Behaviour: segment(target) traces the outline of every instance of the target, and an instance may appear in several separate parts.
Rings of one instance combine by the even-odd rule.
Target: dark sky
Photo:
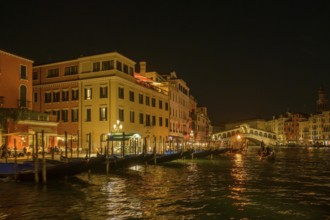
[[[116,51],[137,62],[147,61],[147,71],[156,71],[160,73],[175,71],[179,77],[185,80],[191,90],[191,94],[197,99],[199,105],[207,107],[210,118],[214,125],[224,122],[256,118],[269,118],[287,111],[309,113],[315,112],[316,108],[317,91],[322,85],[329,98],[330,84],[330,8],[326,1],[280,1],[276,0],[258,1],[249,0],[243,1],[186,1],[182,0],[132,1],[123,0],[113,1],[77,1],[73,0],[59,1],[20,1],[12,0],[0,2],[0,48],[33,60],[37,63],[51,62],[93,54]]]

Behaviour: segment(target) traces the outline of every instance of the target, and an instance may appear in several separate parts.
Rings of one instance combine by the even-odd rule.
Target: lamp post
[[[123,126],[120,122],[120,120],[118,120],[117,119],[116,124],[113,125],[114,131],[117,132],[121,131],[123,128]],[[121,151],[122,157],[124,157],[124,148],[125,134],[126,133],[122,132],[122,147],[121,145],[122,150]]]
[[[105,152],[106,154],[106,172],[108,175],[109,171],[109,142],[111,137],[111,133],[108,133],[107,138],[107,143]]]
[[[171,148],[172,140],[172,136],[169,136],[169,140],[170,144],[169,149],[170,147],[169,151],[170,149],[170,154],[172,149]]]
[[[139,138],[140,138],[142,137],[138,134],[134,134],[133,136],[134,146],[135,156],[137,153],[137,142]]]

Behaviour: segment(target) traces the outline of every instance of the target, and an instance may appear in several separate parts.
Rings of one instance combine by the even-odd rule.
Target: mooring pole
[[[15,163],[14,169],[15,173],[14,174],[14,178],[16,181],[17,177],[17,171],[18,173],[17,167],[18,169],[17,164],[17,149],[16,142],[16,138],[14,138],[14,151],[15,157],[15,161],[14,165]]]
[[[65,131],[65,160],[67,164],[68,162],[68,146],[67,135],[67,131]]]
[[[107,143],[105,152],[106,154],[106,172],[108,176],[109,173],[109,164],[110,166],[109,159],[109,148],[110,134],[108,134],[107,139]]]
[[[45,151],[44,140],[44,130],[42,130],[42,162],[43,160],[42,165],[42,174],[43,182],[45,185],[47,181],[46,166]]]
[[[39,183],[39,169],[38,165],[39,167],[38,158],[38,134],[36,131],[35,136],[35,146],[32,147],[35,149],[34,152],[35,153],[34,156],[35,168],[34,166],[35,179],[35,183]]]

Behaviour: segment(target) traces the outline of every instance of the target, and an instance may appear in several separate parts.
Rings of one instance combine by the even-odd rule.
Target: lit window
[[[100,121],[106,121],[107,119],[107,107],[101,107],[100,110]]]
[[[91,100],[92,98],[92,88],[85,88],[85,100]]]
[[[20,75],[21,79],[27,79],[27,67],[25,65],[21,65],[20,68]]]

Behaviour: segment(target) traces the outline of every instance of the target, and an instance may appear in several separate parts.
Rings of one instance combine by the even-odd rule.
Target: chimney
[[[146,62],[144,61],[142,61],[138,64],[140,64],[140,74],[143,75],[146,73]]]

